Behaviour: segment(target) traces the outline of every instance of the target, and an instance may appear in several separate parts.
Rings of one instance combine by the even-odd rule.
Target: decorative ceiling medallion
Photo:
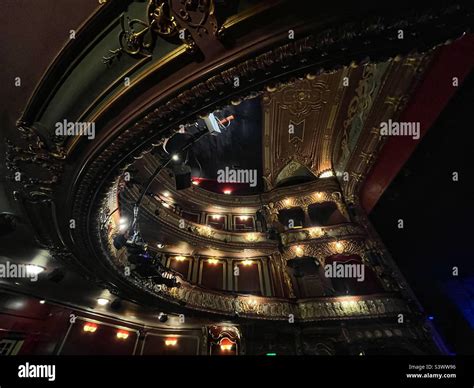
[[[282,97],[280,104],[281,109],[289,110],[291,114],[299,118],[303,117],[312,111],[319,111],[326,102],[323,94],[329,91],[326,82],[320,80],[314,81],[304,80],[284,87],[280,92]]]

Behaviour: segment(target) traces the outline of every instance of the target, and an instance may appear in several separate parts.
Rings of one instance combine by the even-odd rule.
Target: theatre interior
[[[472,111],[474,52],[474,4],[470,1],[434,2],[322,2],[275,0],[96,0],[42,1],[22,0],[1,5],[6,34],[1,38],[2,85],[0,214],[0,355],[262,355],[397,355],[450,354],[453,348],[445,341],[457,328],[440,328],[414,288],[431,280],[422,273],[411,275],[400,252],[414,255],[410,236],[425,235],[402,215],[388,210],[403,205],[402,191],[420,199],[415,216],[431,218],[423,208],[436,183],[457,194],[448,204],[460,218],[464,199],[455,186],[461,166],[448,165],[465,154],[448,145],[451,133],[468,130],[463,123]],[[461,319],[471,331],[474,325],[472,303],[473,273],[470,277],[453,278]],[[434,163],[422,170],[422,156],[435,153],[445,144],[447,179],[433,173],[443,168]],[[441,269],[455,267],[465,276],[463,264],[445,258]],[[421,184],[407,185],[406,170],[419,175]],[[434,247],[441,239],[431,236],[425,245]],[[461,237],[467,225],[452,226]]]

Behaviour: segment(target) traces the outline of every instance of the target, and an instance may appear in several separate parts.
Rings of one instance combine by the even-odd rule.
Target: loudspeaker
[[[175,166],[174,165],[173,169],[175,180],[175,185],[177,190],[180,190],[188,188],[191,186],[191,169],[190,167],[183,164]]]
[[[47,279],[53,282],[58,283],[63,280],[63,279],[65,275],[63,271],[61,269],[57,268],[56,268],[46,276]]]
[[[116,311],[120,310],[122,306],[122,302],[120,298],[117,298],[113,300],[110,306],[112,310]]]

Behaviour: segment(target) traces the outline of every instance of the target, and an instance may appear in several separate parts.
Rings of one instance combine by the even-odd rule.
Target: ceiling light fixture
[[[101,305],[99,306],[104,306],[108,304],[110,301],[109,299],[103,298],[98,298],[97,300],[97,304]]]
[[[180,159],[179,155],[177,154],[173,154],[172,156],[172,160],[175,161],[179,161]]]

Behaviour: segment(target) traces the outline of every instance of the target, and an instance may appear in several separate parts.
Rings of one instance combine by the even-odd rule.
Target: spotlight
[[[168,315],[162,312],[158,314],[158,320],[163,323],[167,322],[168,318]]]
[[[44,304],[47,302],[44,300],[40,300],[39,302],[40,304]]]
[[[222,192],[226,195],[229,195],[233,192],[231,190],[227,189]]]
[[[161,243],[158,243],[156,244],[157,248],[162,249],[165,247],[165,244]]]
[[[63,279],[65,275],[63,271],[61,269],[57,268],[55,269],[47,275],[47,279],[53,282],[58,283]]]
[[[172,160],[175,161],[179,161],[180,159],[179,155],[177,154],[173,154],[172,156]]]

